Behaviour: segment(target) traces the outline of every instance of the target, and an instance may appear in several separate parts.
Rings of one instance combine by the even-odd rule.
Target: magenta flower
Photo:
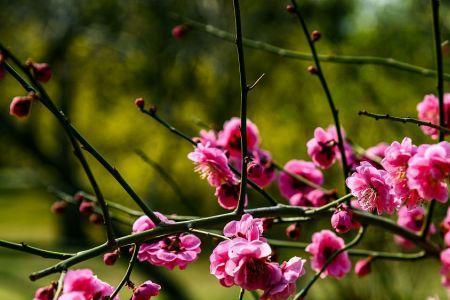
[[[296,285],[295,283],[298,279],[300,277],[305,274],[304,265],[306,261],[298,257],[292,257],[288,262],[284,261],[280,267],[276,269],[272,275],[271,284],[268,288],[265,289],[263,295],[259,298],[262,300],[285,300],[295,293],[296,289]]]
[[[426,200],[436,199],[438,201],[443,203],[447,202],[448,194],[448,190],[446,181],[450,173],[450,144],[447,142],[443,142],[433,145],[422,145],[418,148],[417,152],[409,161],[409,167],[407,170],[408,185],[410,189],[417,189],[419,196]]]
[[[439,102],[437,97],[433,94],[425,95],[425,96],[422,102],[417,105],[418,117],[421,120],[432,123],[438,125],[439,123]],[[450,119],[450,94],[446,93],[444,96],[444,108],[445,122],[448,126]],[[433,139],[437,139],[438,135],[438,131],[437,129],[425,126],[421,126],[421,130],[427,135],[431,136]]]
[[[263,225],[263,220],[259,218],[254,218],[249,214],[244,214],[239,221],[232,221],[226,224],[224,228],[223,232],[225,236],[230,238],[239,237],[247,239],[250,241],[255,240],[259,240],[264,230]]]
[[[208,143],[204,145],[200,143],[197,146],[194,151],[188,154],[188,158],[194,162],[196,166],[194,170],[200,174],[202,179],[206,178],[211,186],[217,187],[224,183],[234,183],[236,180],[228,165],[228,159],[225,154],[221,149],[211,147]]]
[[[338,237],[330,230],[322,230],[322,231],[314,233],[312,237],[312,243],[307,246],[305,250],[312,254],[311,266],[314,270],[319,271],[333,254],[338,250],[342,249],[345,245],[343,239]],[[351,267],[351,263],[347,252],[342,252],[330,263],[321,275],[321,278],[325,278],[326,276],[330,276],[340,278],[350,271]]]
[[[79,269],[77,270],[69,270],[66,275],[64,279],[63,294],[59,299],[73,300],[97,299],[101,299],[112,294],[114,290],[114,288],[108,284],[102,281],[95,276],[91,270],[87,269]],[[114,298],[117,300],[120,298],[116,297]]]
[[[378,170],[369,163],[364,161],[356,168],[356,172],[346,179],[346,184],[350,189],[352,194],[356,197],[362,210],[371,211],[377,210],[378,215],[384,212],[391,214],[398,208],[398,204],[390,193],[390,187],[386,181],[386,176],[387,172],[383,170]]]
[[[425,215],[425,210],[419,206],[409,210],[406,206],[402,206],[398,212],[397,224],[410,230],[415,232],[419,232],[421,231]],[[414,248],[415,244],[400,236],[395,235],[394,240],[397,244],[406,249],[410,249]],[[434,234],[436,231],[435,225],[431,224],[429,231],[429,235]]]
[[[313,162],[318,166],[324,169],[328,168],[336,161],[337,142],[334,138],[333,134],[324,130],[320,126],[314,130],[314,138],[313,138],[307,142],[307,151]]]
[[[219,205],[225,209],[232,210],[236,208],[238,203],[240,191],[240,186],[239,182],[234,183],[236,184],[225,183],[216,188],[215,195],[218,199]],[[246,196],[245,202],[245,206],[247,206],[248,200]]]
[[[214,130],[210,130],[206,131],[207,130],[202,129],[199,134],[201,136],[197,138],[200,142],[201,144],[205,145],[209,143],[210,146],[216,148],[220,148],[218,144],[218,139],[217,134]]]
[[[216,277],[223,286],[228,287],[232,286],[234,283],[234,279],[233,275],[226,272],[226,266],[229,259],[229,251],[232,246],[235,242],[232,240],[225,240],[218,244],[211,254],[210,259],[210,273]]]
[[[444,286],[448,288],[450,287],[450,248],[447,248],[440,253],[441,267],[440,274],[441,272],[442,278],[441,276],[441,281]]]
[[[51,285],[44,287],[39,288],[35,293],[33,300],[53,300],[55,291],[55,284],[51,284]]]
[[[363,155],[372,160],[383,159],[385,156],[385,151],[389,146],[387,143],[383,142],[382,142],[372,147],[367,148],[364,153],[365,154]]]
[[[299,175],[309,180],[318,185],[322,185],[324,180],[323,175],[321,171],[317,169],[313,163],[301,160],[291,160],[284,165],[284,170],[285,170],[291,173]],[[313,188],[298,180],[294,178],[285,172],[281,172],[279,178],[279,188],[282,194],[286,199],[290,199],[294,195],[298,193],[305,194],[313,190]]]
[[[343,142],[344,146],[344,151],[346,159],[348,166],[353,166],[357,161],[356,156],[351,145],[350,145],[346,139],[346,134],[343,128],[341,126],[341,133],[344,140]],[[334,125],[330,125],[327,129],[327,131],[333,138],[337,143],[338,141],[338,137],[336,128]],[[341,161],[341,153],[338,147],[336,147],[336,156],[339,161]]]
[[[388,173],[385,181],[392,187],[391,191],[397,201],[406,205],[411,208],[416,206],[422,201],[415,189],[410,189],[408,185],[408,181],[406,173],[407,171],[409,159],[416,154],[417,148],[412,142],[410,138],[404,138],[401,144],[395,141],[386,149],[384,158],[381,163],[382,165]]]
[[[235,158],[239,158],[241,155],[241,140],[240,125],[241,121],[240,118],[234,117],[233,118],[225,122],[223,127],[223,131],[219,132],[218,144],[228,151],[231,157]],[[247,119],[247,143],[248,151],[251,152],[256,149],[259,145],[260,141],[259,133],[258,129],[254,123]]]
[[[269,152],[261,149],[257,149],[252,152],[252,159],[248,165],[248,178],[253,181],[261,187],[265,187],[271,183],[275,178],[275,169],[272,164],[272,160],[271,156]],[[241,169],[240,162],[240,158],[239,161],[238,168]]]
[[[352,212],[349,208],[344,205],[341,205],[336,209],[331,218],[331,224],[335,231],[339,233],[346,233],[352,229],[353,225],[353,216]]]
[[[158,295],[161,288],[161,286],[155,283],[154,283],[150,280],[148,280],[143,283],[133,290],[133,295],[131,299],[132,300],[150,300],[152,296],[156,296]]]
[[[180,234],[178,235],[169,236],[159,241],[152,243],[143,243],[140,247],[138,254],[139,261],[146,261],[154,265],[163,266],[171,270],[177,266],[182,270],[186,268],[188,264],[197,260],[198,255],[201,251],[200,246],[201,242],[199,238],[191,234]],[[147,230],[152,229],[156,226],[147,216],[143,216],[138,218],[133,225],[133,233],[141,232]],[[154,213],[165,223],[174,223],[174,221],[168,219],[160,213],[156,212]]]

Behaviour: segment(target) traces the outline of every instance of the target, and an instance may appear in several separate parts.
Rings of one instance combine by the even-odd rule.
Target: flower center
[[[358,200],[360,201],[358,201],[364,211],[365,210],[372,211],[376,206],[377,191],[372,187],[368,187],[363,191]]]

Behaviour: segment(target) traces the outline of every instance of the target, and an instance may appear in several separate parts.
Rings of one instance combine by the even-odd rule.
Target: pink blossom
[[[352,147],[348,142],[346,139],[346,134],[343,128],[342,127],[340,128],[343,140],[344,147],[344,151],[346,159],[348,166],[353,166],[357,161],[355,154]],[[339,141],[336,128],[334,125],[330,125],[327,129],[327,132],[332,135],[333,139],[337,142]],[[336,156],[338,160],[342,161],[341,154],[341,153],[338,147],[336,147]]]
[[[226,224],[224,228],[223,232],[226,237],[238,237],[245,238],[251,241],[254,240],[259,240],[264,230],[263,225],[263,220],[259,218],[254,218],[249,214],[244,214],[239,221],[232,221]]]
[[[314,138],[313,138],[307,142],[307,149],[308,154],[316,165],[324,169],[328,168],[335,162],[336,158],[337,142],[334,138],[331,132],[326,131],[320,127],[317,127],[314,132]]]
[[[236,180],[228,165],[228,159],[225,154],[221,149],[211,147],[208,143],[204,145],[200,143],[197,146],[194,151],[188,154],[188,158],[194,162],[196,166],[194,170],[200,174],[202,179],[206,178],[211,186],[217,187],[224,183],[234,183]]]
[[[223,131],[219,132],[218,144],[228,151],[231,157],[236,158],[241,157],[241,139],[240,126],[241,122],[240,118],[235,117],[225,122],[223,127]],[[254,123],[247,119],[247,143],[248,151],[251,152],[256,149],[259,145],[260,141],[259,133],[258,129]]]
[[[181,269],[185,269],[188,264],[196,260],[201,251],[200,246],[201,242],[199,238],[191,234],[181,234],[177,235],[169,236],[153,243],[143,243],[140,247],[138,254],[138,259],[141,261],[145,261],[158,266],[163,266],[171,270],[177,266]],[[138,218],[133,225],[133,233],[141,232],[147,230],[152,229],[156,226],[147,216],[143,216]],[[168,219],[160,213],[155,212],[162,222],[170,224],[175,222]]]
[[[422,228],[425,215],[425,210],[419,206],[409,210],[406,206],[402,206],[398,212],[397,224],[410,230],[416,232],[420,232]],[[394,241],[399,245],[406,249],[414,248],[415,244],[400,236],[394,236]],[[432,223],[429,232],[430,235],[435,233],[436,229]]]
[[[261,149],[257,149],[252,152],[252,159],[248,165],[248,178],[253,181],[261,187],[265,187],[271,183],[275,178],[275,169],[273,165],[271,156],[269,152]],[[239,167],[240,170],[240,164]]]
[[[294,240],[298,240],[301,234],[301,224],[298,222],[296,222],[291,224],[286,228],[285,233],[287,237]]]
[[[417,107],[418,114],[418,118],[423,121],[430,122],[437,125],[439,124],[439,101],[437,97],[433,94],[429,94],[424,97],[423,101],[418,104]],[[450,117],[450,94],[446,93],[444,96],[444,109],[445,123],[449,125]],[[422,131],[427,135],[431,136],[433,139],[437,139],[438,135],[438,131],[437,129],[425,126],[421,126]]]
[[[52,284],[51,285],[44,287],[39,288],[35,293],[33,300],[53,300],[55,291],[55,286],[56,285]]]
[[[218,199],[219,205],[225,209],[232,210],[236,208],[238,203],[240,192],[240,184],[238,183],[233,184],[227,183],[225,183],[216,188],[215,195]],[[246,196],[245,202],[245,206],[247,206],[248,200]]]
[[[444,286],[448,288],[450,287],[450,248],[447,248],[440,253],[441,267],[440,274],[441,272],[442,278],[441,276],[441,281]]]
[[[90,269],[79,269],[77,270],[69,270],[66,275],[64,279],[63,294],[59,299],[73,300],[83,299],[100,299],[107,296],[111,295],[115,289],[113,287],[97,278]],[[118,300],[118,296],[114,299]]]
[[[356,172],[346,179],[346,185],[350,188],[351,192],[358,200],[359,204],[363,210],[369,211],[373,211],[376,209],[378,214],[382,214],[384,212],[391,214],[399,207],[390,193],[390,187],[386,182],[386,176],[387,172],[383,170],[378,170],[369,163],[364,161],[356,168]]]
[[[440,225],[444,233],[446,233],[450,231],[450,206],[447,210],[446,216],[445,217],[441,223]]]
[[[161,286],[155,283],[154,283],[150,280],[148,280],[143,283],[136,288],[134,290],[131,300],[150,300],[152,296],[156,296],[158,295],[161,288]]]
[[[289,198],[289,203],[294,206],[317,207],[323,206],[323,205],[327,204],[330,200],[331,195],[328,194],[321,190],[317,189],[315,189],[305,194],[301,193],[298,193]]]
[[[265,289],[263,294],[260,299],[263,300],[283,300],[287,299],[296,292],[296,286],[295,282],[297,281],[299,277],[303,276],[305,273],[304,265],[306,261],[298,257],[293,257],[288,262],[284,261],[279,268],[281,272],[281,276],[277,274],[280,272],[276,269],[276,273],[272,275],[271,285]]]
[[[381,163],[383,167],[387,170],[388,174],[385,181],[392,187],[391,191],[397,202],[403,203],[411,208],[417,206],[422,200],[415,189],[410,189],[408,185],[407,173],[408,163],[409,159],[417,153],[417,148],[412,142],[410,138],[404,138],[401,144],[395,141],[386,149],[384,158]]]
[[[229,251],[235,241],[231,240],[225,240],[218,244],[211,254],[210,259],[210,273],[216,277],[223,286],[228,287],[232,286],[234,283],[234,278],[232,273],[228,274],[226,271],[226,265],[229,260]]]
[[[330,230],[322,230],[322,231],[314,233],[312,237],[312,243],[307,246],[305,250],[313,255],[311,262],[312,268],[317,271],[321,269],[330,257],[338,250],[342,249],[345,245],[343,239],[338,237]],[[329,275],[333,277],[340,278],[350,271],[351,267],[351,263],[349,258],[347,252],[343,252],[338,254],[321,275],[322,279]]]
[[[299,175],[318,185],[322,185],[324,180],[323,175],[321,171],[317,169],[313,163],[301,160],[291,160],[284,165],[284,170],[291,173]],[[305,194],[313,190],[313,188],[298,180],[293,177],[285,172],[281,172],[279,178],[279,186],[281,193],[286,199],[290,199],[294,194],[300,193]]]
[[[220,148],[218,144],[218,140],[217,133],[213,130],[206,130],[202,129],[199,134],[201,136],[197,139],[204,145],[205,145],[209,143],[210,146],[216,148]]]
[[[430,200],[435,199],[443,203],[447,202],[448,192],[446,180],[450,172],[450,144],[447,142],[443,142],[433,145],[422,145],[418,148],[417,152],[409,161],[409,167],[407,170],[408,185],[410,189],[417,189],[419,196],[426,200]]]
[[[385,151],[389,146],[387,143],[383,142],[382,142],[372,147],[367,148],[364,153],[365,154],[363,155],[372,160],[383,159],[385,156]]]

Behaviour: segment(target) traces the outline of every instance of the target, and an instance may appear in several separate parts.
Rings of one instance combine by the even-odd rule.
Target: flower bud
[[[54,202],[51,207],[51,212],[55,214],[59,214],[63,213],[66,209],[68,205],[67,202],[63,201],[64,200],[59,200]]]
[[[152,296],[156,296],[158,295],[161,288],[161,286],[149,280],[143,283],[136,288],[134,290],[131,300],[150,300]]]
[[[103,261],[105,265],[111,266],[114,265],[117,260],[119,256],[119,255],[118,251],[112,251],[114,252],[105,253],[103,257]]]
[[[188,26],[184,25],[185,24],[181,24],[176,26],[172,29],[172,36],[176,39],[180,39],[184,37],[189,30]]]
[[[308,70],[309,73],[313,75],[317,75],[318,73],[318,72],[317,68],[313,66],[309,66],[307,70]]]
[[[31,70],[34,76],[37,80],[45,83],[49,81],[52,75],[52,71],[48,64],[46,63],[38,63],[31,61],[33,60],[27,60],[26,64]]]
[[[143,109],[145,104],[145,102],[143,98],[139,98],[135,99],[135,103],[134,101],[135,105],[140,109]]]
[[[251,178],[257,178],[261,177],[264,171],[264,169],[260,164],[253,160],[248,163],[247,170],[248,176]]]
[[[80,213],[81,213],[85,215],[89,215],[93,213],[94,212],[95,204],[94,202],[86,200],[83,200],[80,205],[79,208]]]
[[[34,300],[52,300],[54,296],[55,290],[55,284],[51,284],[51,285],[44,287],[39,288],[35,293],[34,298]]]
[[[103,224],[104,220],[103,222],[103,216],[101,214],[95,213],[93,213],[89,215],[89,222],[90,222],[97,225]]]
[[[297,222],[292,224],[287,227],[285,232],[287,237],[293,240],[298,240],[301,234],[301,227],[299,222]]]
[[[287,12],[292,14],[295,13],[295,9],[293,5],[292,4],[288,4],[286,7],[286,10]]]
[[[318,41],[321,37],[321,33],[319,31],[315,30],[311,33],[311,38],[313,42],[314,42]]]
[[[82,192],[80,191],[78,192],[76,192],[73,197],[75,201],[80,202],[84,200],[84,196]]]
[[[30,115],[32,103],[34,99],[34,96],[30,94],[31,95],[24,96],[20,96],[14,97],[10,105],[10,115],[15,116],[19,118],[24,118]]]
[[[263,222],[263,230],[265,231],[269,230],[272,226],[274,222],[274,219],[272,218],[262,218]]]
[[[368,257],[360,260],[356,262],[355,267],[355,273],[360,277],[362,277],[370,273],[371,271],[371,263],[373,259],[374,258],[370,256]]]
[[[345,233],[351,230],[353,226],[352,217],[352,213],[347,207],[341,206],[343,207],[338,208],[333,214],[331,218],[331,224],[335,231],[339,233]]]
[[[156,114],[157,110],[157,109],[156,105],[151,105],[149,111],[151,114]]]

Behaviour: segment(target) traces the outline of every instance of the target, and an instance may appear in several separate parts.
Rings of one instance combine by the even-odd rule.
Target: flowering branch
[[[355,65],[373,65],[387,67],[406,72],[430,78],[434,78],[437,74],[436,70],[429,69],[414,65],[391,58],[378,57],[374,56],[362,56],[340,55],[328,55],[318,54],[318,57],[321,62],[328,63],[333,63]],[[244,38],[243,39],[243,45],[250,48],[267,52],[283,57],[305,61],[313,61],[314,59],[312,54],[292,50],[283,48],[260,41]],[[235,42],[234,34],[220,29],[212,25],[203,23],[187,18],[175,15],[174,18],[180,20],[186,24],[191,28],[204,32],[212,36],[228,42]],[[444,73],[443,75],[445,81],[450,81],[450,74]]]
[[[398,122],[415,124],[419,126],[425,126],[437,129],[442,132],[446,133],[450,133],[450,129],[430,122],[423,121],[410,117],[399,117],[393,116],[389,114],[377,114],[365,111],[360,111],[359,110],[358,115],[363,116],[365,116],[373,118],[376,120],[388,120]]]
[[[341,156],[343,170],[344,180],[347,178],[349,171],[344,145],[344,142],[339,120],[338,111],[335,106],[333,99],[326,80],[322,70],[317,52],[314,43],[308,30],[307,25],[299,9],[295,0],[291,0],[291,1],[295,15],[297,16],[302,28],[304,34],[309,46],[313,57],[316,70],[315,73],[318,76],[328,101],[328,103],[332,113],[338,139],[338,146]],[[346,184],[345,186],[345,190],[348,191]]]
[[[353,240],[346,245],[342,248],[334,252],[327,260],[324,264],[322,268],[321,268],[301,291],[295,295],[294,300],[302,299],[305,297],[309,290],[312,286],[317,280],[323,272],[327,269],[328,265],[332,263],[337,256],[347,250],[357,245],[361,240],[365,232],[365,228],[366,227],[362,226]]]
[[[236,38],[236,45],[238,57],[240,79],[241,95],[241,114],[240,118],[241,126],[240,124],[241,142],[241,180],[238,204],[236,208],[236,214],[242,214],[245,206],[245,201],[247,193],[247,169],[248,159],[247,154],[248,150],[247,145],[247,99],[249,88],[247,84],[246,76],[245,64],[242,41],[242,35],[240,11],[239,0],[233,0],[235,18]],[[243,297],[243,291],[240,296]]]

